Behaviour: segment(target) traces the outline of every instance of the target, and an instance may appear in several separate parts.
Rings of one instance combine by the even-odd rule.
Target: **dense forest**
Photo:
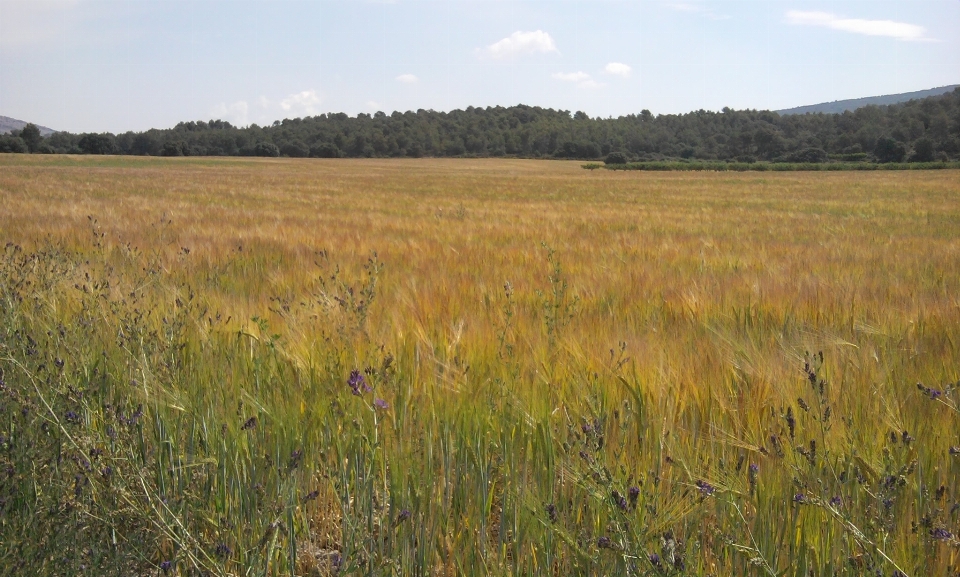
[[[695,111],[683,115],[654,115],[647,111],[617,118],[590,118],[586,113],[526,106],[475,108],[445,112],[425,111],[349,115],[338,113],[278,121],[269,126],[236,127],[222,120],[181,122],[172,129],[152,129],[144,132],[72,134],[60,131],[44,138],[34,124],[0,137],[0,152],[14,152],[172,156],[375,157],[498,157],[606,159],[617,162],[683,159],[748,162],[761,161],[794,162],[860,161],[885,162],[960,160],[960,88],[946,94],[887,106],[869,106],[841,114],[779,115],[775,112],[747,110]]]

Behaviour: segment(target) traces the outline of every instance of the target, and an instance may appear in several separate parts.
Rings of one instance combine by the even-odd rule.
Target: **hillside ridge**
[[[774,111],[781,115],[816,113],[838,114],[848,111],[852,111],[870,105],[876,105],[881,106],[901,103],[916,99],[921,99],[933,96],[938,96],[952,91],[960,86],[960,84],[956,84],[918,91],[904,93],[848,99],[802,106]]]

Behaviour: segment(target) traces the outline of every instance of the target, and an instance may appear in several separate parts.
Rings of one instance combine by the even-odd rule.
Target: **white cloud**
[[[418,77],[412,74],[402,74],[396,77],[395,80],[402,83],[407,84],[413,84],[418,82]]]
[[[842,18],[832,13],[826,12],[789,10],[787,14],[787,22],[791,24],[820,26],[842,31],[872,36],[882,36],[911,41],[929,40],[926,36],[926,29],[922,26],[906,23],[887,20],[873,20]]]
[[[576,72],[570,73],[555,73],[550,76],[555,79],[563,81],[572,82],[582,82],[591,79],[590,75],[580,71]]]
[[[616,62],[610,62],[603,68],[604,72],[608,74],[620,76],[624,78],[628,78],[632,72],[632,68],[628,65]]]
[[[566,73],[555,73],[551,75],[553,79],[569,82],[576,83],[578,87],[588,89],[601,87],[604,84],[596,82],[589,74],[579,71],[578,72]]]
[[[215,118],[228,121],[237,126],[245,126],[249,124],[249,107],[247,101],[238,101],[231,104],[221,103],[215,106],[212,113]]]
[[[549,34],[541,30],[528,32],[518,31],[486,47],[482,52],[487,56],[494,59],[506,59],[525,54],[559,52],[553,39]]]
[[[685,3],[666,3],[666,7],[679,12],[683,12],[696,15],[713,20],[724,20],[729,19],[729,16],[716,13],[714,10],[693,4]]]
[[[312,116],[318,114],[321,100],[315,90],[306,90],[298,93],[291,94],[280,102],[281,109],[292,114],[296,117],[303,116]]]

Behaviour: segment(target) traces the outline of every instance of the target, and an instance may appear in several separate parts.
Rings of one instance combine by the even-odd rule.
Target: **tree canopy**
[[[223,120],[180,122],[174,128],[117,134],[73,134],[60,132],[41,139],[31,131],[0,137],[0,151],[185,156],[274,156],[327,158],[348,157],[499,157],[600,159],[618,153],[614,158],[625,161],[683,159],[699,160],[817,162],[832,160],[882,162],[960,160],[960,88],[946,94],[889,106],[868,106],[840,114],[779,115],[770,111],[724,109],[719,112],[701,110],[679,115],[652,115],[649,110],[616,118],[590,118],[586,113],[527,106],[473,108],[443,112],[428,110],[350,115],[335,113],[278,121],[265,128],[255,124],[240,129]]]

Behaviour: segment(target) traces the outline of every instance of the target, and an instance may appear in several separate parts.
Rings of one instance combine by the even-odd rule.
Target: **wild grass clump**
[[[134,182],[151,169],[197,194],[153,199],[164,216],[135,227],[83,218],[52,235],[11,233],[0,264],[0,573],[50,575],[772,575],[956,575],[960,525],[960,352],[952,335],[960,316],[952,296],[960,281],[954,257],[949,175],[811,175],[691,175],[581,174],[575,164],[559,175],[514,166],[505,177],[432,163],[408,182],[385,164],[335,166],[331,173],[277,175],[254,165],[136,167],[110,176],[83,167],[75,174],[20,167],[30,178],[0,174],[0,192],[25,210],[0,214],[0,222],[44,222],[42,194],[77,195],[57,209],[87,205],[86,186],[137,205]],[[237,238],[234,220],[259,212],[288,222],[284,230]],[[426,205],[363,190],[372,182],[419,196]],[[232,196],[235,176],[270,202]],[[315,221],[297,221],[318,196],[325,198]]]

